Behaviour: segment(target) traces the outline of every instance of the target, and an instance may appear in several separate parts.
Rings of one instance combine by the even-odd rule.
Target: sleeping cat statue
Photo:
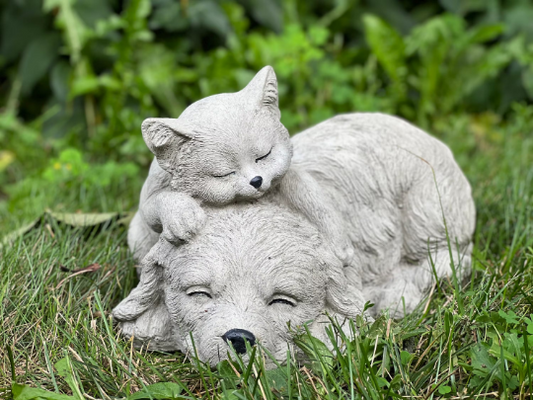
[[[127,239],[138,260],[156,243],[158,235],[175,245],[190,240],[205,224],[205,215],[201,205],[222,206],[230,203],[256,200],[272,189],[279,190],[285,202],[317,226],[321,232],[331,239],[336,255],[348,265],[353,254],[353,247],[343,229],[343,222],[314,178],[303,170],[291,165],[292,147],[288,131],[280,121],[276,75],[272,68],[268,66],[261,69],[247,86],[239,92],[214,95],[193,103],[177,118],[149,118],[142,123],[142,135],[148,147],[155,156],[148,178],[141,192],[140,205],[134,226],[146,226],[150,229],[131,229]]]

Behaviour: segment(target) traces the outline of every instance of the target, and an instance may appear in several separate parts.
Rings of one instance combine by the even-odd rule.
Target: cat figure
[[[292,146],[288,131],[280,121],[276,75],[271,66],[261,69],[243,91],[214,95],[193,103],[177,119],[167,118],[149,118],[142,123],[143,138],[155,157],[141,194],[139,211],[134,218],[141,218],[154,233],[151,238],[141,237],[134,231],[129,233],[129,243],[139,260],[152,246],[160,235],[168,241],[175,244],[191,239],[201,228],[205,222],[205,215],[201,207],[202,202],[221,206],[234,202],[257,199],[272,190],[280,190],[280,197],[318,226],[329,238],[339,257],[344,260],[348,260],[352,251],[347,235],[339,230],[343,225],[340,215],[336,215],[318,184],[310,175],[291,164]]]

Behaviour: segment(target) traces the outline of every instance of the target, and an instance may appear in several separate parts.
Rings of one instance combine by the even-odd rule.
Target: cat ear
[[[186,129],[180,125],[178,119],[168,118],[149,118],[144,120],[141,127],[143,138],[149,149],[156,157],[161,167],[169,172],[173,167],[173,161],[178,150],[182,145],[192,139],[191,133],[186,133]]]
[[[245,90],[251,93],[251,95],[259,99],[261,106],[266,107],[279,116],[280,114],[278,100],[278,90],[277,79],[274,71],[271,66],[266,66],[259,71],[246,87]]]

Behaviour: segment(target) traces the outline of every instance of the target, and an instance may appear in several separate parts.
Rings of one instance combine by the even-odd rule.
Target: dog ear
[[[161,238],[145,257],[141,263],[141,277],[138,286],[131,291],[130,295],[119,304],[112,312],[114,319],[118,321],[123,335],[127,338],[131,338],[136,347],[147,346],[148,350],[161,351],[174,351],[182,349],[176,335],[164,300],[163,285],[163,267],[158,264],[158,260],[166,259],[172,246]]]
[[[120,328],[123,335],[127,338],[132,338],[133,342],[136,347],[144,347],[150,350],[157,351],[169,351],[184,350],[183,346],[180,346],[179,340],[173,328],[167,308],[163,300],[159,299],[151,308],[142,314],[135,320],[120,322]]]
[[[112,312],[115,319],[119,321],[131,321],[138,318],[151,307],[158,302],[162,294],[162,286],[163,268],[157,262],[157,257],[162,247],[161,238],[158,244],[154,245],[148,254],[144,258],[141,263],[141,275],[139,283],[122,302],[117,305]]]
[[[165,170],[172,173],[176,166],[174,162],[177,153],[182,146],[193,138],[193,134],[180,123],[178,119],[168,118],[149,118],[144,120],[141,127],[143,138],[150,151],[155,155],[160,166]]]
[[[328,279],[326,289],[327,293],[326,302],[327,309],[332,313],[337,314],[345,318],[349,318],[353,319],[363,312],[364,306],[362,280],[357,269],[358,261],[354,260],[348,265],[343,265],[342,261],[337,257],[329,246],[323,244],[322,258],[327,278]]]
[[[278,88],[277,79],[274,71],[271,66],[264,66],[255,76],[243,90],[247,91],[255,98],[259,99],[261,107],[264,107],[275,114],[279,119],[280,115],[278,100]]]
[[[350,266],[343,266],[342,262],[336,257],[329,247],[322,245],[321,258],[327,276],[326,293],[326,303],[325,314],[313,322],[310,328],[313,335],[328,345],[331,345],[330,341],[324,328],[330,324],[330,318],[337,322],[341,328],[349,338],[355,333],[351,331],[348,319],[353,319],[362,314],[364,309],[364,300],[362,296],[362,283],[359,275],[354,267]]]
[[[327,285],[327,295],[326,302],[327,308],[330,313],[339,315],[344,318],[348,318],[355,319],[355,317],[363,313],[364,305],[364,300],[362,296],[362,285],[359,275],[353,267],[349,266],[343,267],[339,260],[338,264],[334,269],[329,271],[330,272]]]

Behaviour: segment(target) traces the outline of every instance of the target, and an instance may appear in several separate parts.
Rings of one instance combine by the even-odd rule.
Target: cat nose
[[[246,330],[240,329],[232,329],[223,334],[222,338],[226,343],[230,342],[235,350],[239,354],[244,354],[246,351],[246,346],[245,342],[247,341],[250,345],[250,346],[254,346],[256,339],[254,335],[250,332]]]
[[[257,176],[253,178],[252,178],[250,182],[250,185],[257,189],[262,185],[263,180],[261,176]]]

